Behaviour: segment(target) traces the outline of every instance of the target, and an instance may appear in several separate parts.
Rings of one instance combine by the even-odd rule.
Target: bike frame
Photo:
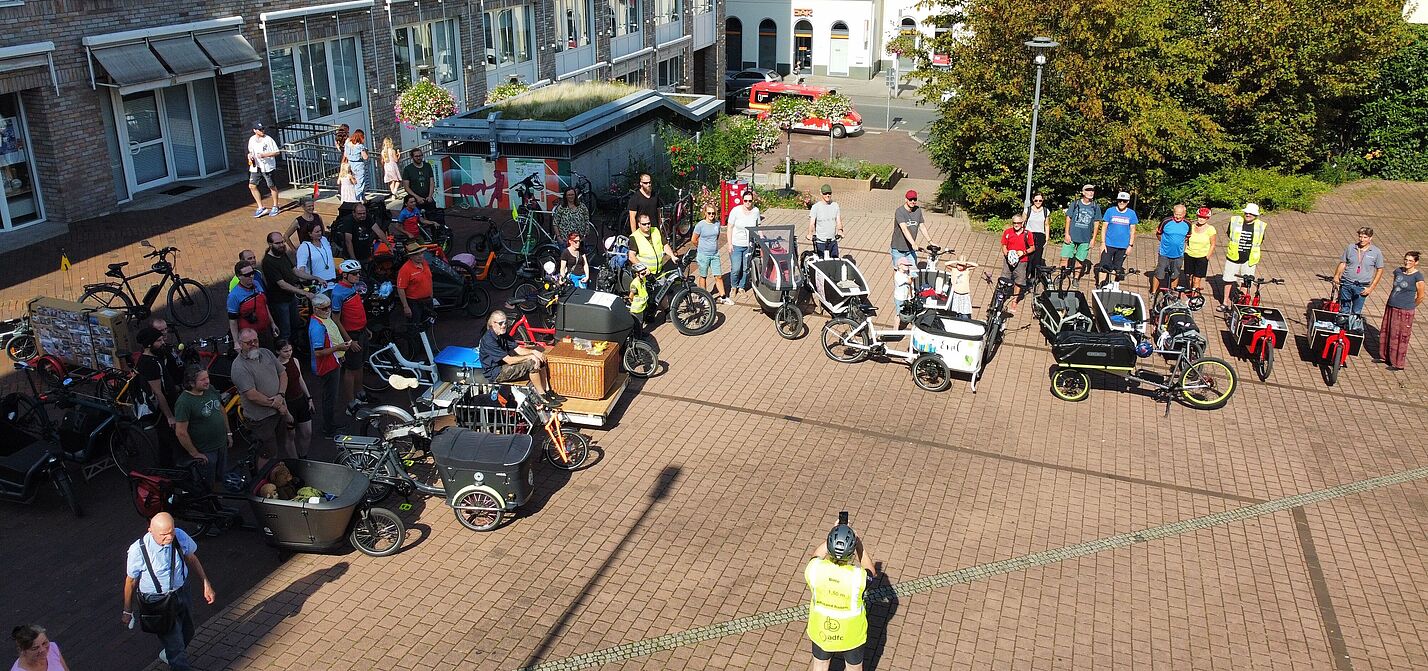
[[[125,276],[116,281],[97,283],[89,286],[98,286],[103,285],[121,287],[127,296],[132,300],[134,305],[151,310],[165,286],[167,286],[171,278],[178,278],[171,265],[169,273],[161,273],[152,267],[140,273],[130,276]],[[150,286],[143,298],[148,300],[140,300],[139,296],[134,290],[131,281],[153,274],[159,274],[163,277],[155,284]]]
[[[406,359],[394,341],[371,353],[367,366],[382,379],[387,379],[391,374],[406,373],[417,379],[419,386],[424,387],[434,386],[439,380],[435,363],[416,362]],[[426,357],[426,361],[434,361],[434,356],[429,339],[425,331],[419,331],[419,335]]]
[[[422,483],[411,476],[406,467],[397,456],[395,447],[388,438],[374,438],[366,440],[359,436],[338,436],[336,441],[340,453],[357,453],[375,456],[376,460],[371,465],[371,470],[366,472],[369,478],[380,483],[392,486],[399,490],[410,488],[425,495],[446,497],[446,488]]]

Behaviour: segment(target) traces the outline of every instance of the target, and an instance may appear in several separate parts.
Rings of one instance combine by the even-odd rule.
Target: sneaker
[[[269,216],[278,217],[280,213],[280,209],[276,207],[269,209]]]
[[[267,208],[260,207],[255,211],[254,218],[260,218],[267,213]]]
[[[718,303],[726,305],[730,305],[734,304],[734,301],[728,297],[718,297]]]
[[[158,655],[158,659],[163,663],[167,665],[168,661],[166,653],[166,649],[161,649]]]

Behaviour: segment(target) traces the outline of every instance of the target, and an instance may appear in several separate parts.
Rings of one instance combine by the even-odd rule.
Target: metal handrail
[[[335,125],[304,122],[290,122],[274,128],[287,169],[289,183],[296,187],[309,188],[315,184],[320,188],[336,190],[338,186],[336,179],[342,160],[342,154],[335,142]],[[369,145],[367,167],[367,193],[389,193],[382,178],[382,164],[379,147],[374,150]],[[410,163],[409,153],[411,149],[421,149],[425,155],[431,156],[430,142],[403,150],[398,167],[404,167]]]

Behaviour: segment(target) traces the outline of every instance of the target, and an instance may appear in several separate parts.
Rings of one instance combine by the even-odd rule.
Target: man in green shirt
[[[222,476],[226,473],[226,455],[232,444],[232,438],[221,398],[212,388],[208,371],[193,364],[185,370],[184,390],[175,402],[174,413],[176,422],[175,432],[181,445],[187,454],[187,460],[180,465],[186,466],[190,463],[197,463],[201,474],[216,491],[220,488]]]
[[[434,195],[431,190],[434,178],[434,171],[431,164],[424,162],[424,155],[421,149],[414,149],[410,151],[411,163],[404,167],[401,172],[403,187],[407,193],[416,197],[418,206],[424,209],[435,207]]]

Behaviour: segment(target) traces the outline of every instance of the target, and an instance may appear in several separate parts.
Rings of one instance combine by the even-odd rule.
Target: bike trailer
[[[1310,354],[1317,360],[1327,360],[1330,355],[1328,344],[1330,338],[1341,333],[1347,338],[1349,348],[1347,353],[1351,356],[1358,356],[1364,340],[1364,322],[1360,315],[1348,315],[1312,308],[1308,312]]]
[[[281,549],[304,552],[326,552],[345,547],[351,522],[357,506],[361,503],[369,484],[368,476],[345,465],[302,459],[274,460],[267,464],[248,494],[250,506],[268,544]],[[278,463],[285,463],[297,482],[321,491],[324,496],[291,500],[261,497],[258,493],[268,481],[268,475]]]
[[[586,289],[575,289],[568,295],[561,298],[556,306],[555,323],[556,335],[558,339],[569,337],[618,343],[624,343],[635,326],[635,321],[629,310],[628,303],[616,294]]]
[[[530,435],[503,435],[481,432],[461,427],[448,427],[438,432],[431,440],[431,452],[439,469],[449,504],[456,505],[457,495],[471,486],[488,488],[498,494],[508,511],[525,503],[533,491],[535,463],[540,459],[540,452],[534,449]]]
[[[851,306],[865,302],[869,292],[868,285],[859,269],[851,260],[844,258],[832,258],[822,259],[814,257],[805,261],[805,270],[813,289],[813,297],[832,315],[843,316]]]
[[[1136,350],[1137,340],[1132,334],[1124,332],[1093,332],[1067,331],[1056,334],[1052,341],[1052,351],[1057,364],[1063,366],[1127,371],[1135,369],[1137,358]]]
[[[1143,299],[1138,293],[1115,290],[1097,290],[1092,292],[1092,300],[1095,307],[1095,318],[1099,329],[1103,331],[1116,331],[1133,333],[1140,330],[1140,325],[1148,320],[1146,306]]]

